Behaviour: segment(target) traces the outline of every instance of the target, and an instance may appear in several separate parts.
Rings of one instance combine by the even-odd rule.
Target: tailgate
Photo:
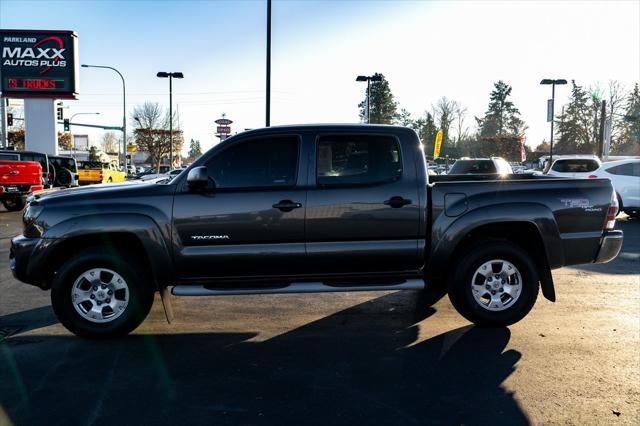
[[[85,181],[98,182],[102,181],[102,171],[101,169],[97,170],[93,169],[80,169],[78,172],[80,182],[81,181]]]

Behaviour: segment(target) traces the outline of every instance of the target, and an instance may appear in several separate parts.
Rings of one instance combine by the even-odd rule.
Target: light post
[[[122,74],[115,68],[109,66],[95,65],[82,64],[81,66],[85,68],[96,68],[109,69],[116,72],[120,77],[122,81],[123,95],[123,121],[122,125],[123,139],[123,146],[122,163],[126,171],[126,148],[127,144],[126,125],[126,91],[125,80]]]
[[[382,77],[379,75],[368,76],[364,76],[360,75],[361,76],[357,76],[356,81],[361,82],[367,81],[367,123],[370,123],[370,83],[371,81],[378,82],[382,80]]]
[[[552,165],[553,155],[553,149],[554,127],[554,119],[555,97],[555,85],[563,85],[567,84],[567,80],[563,79],[544,79],[539,83],[542,85],[552,85],[552,89],[551,110],[548,114],[550,116],[551,126],[550,148],[549,165]]]
[[[169,114],[170,122],[169,120],[170,132],[170,163],[169,168],[172,169],[173,167],[173,135],[172,131],[173,127],[172,102],[172,79],[177,78],[182,79],[184,77],[182,72],[158,72],[156,77],[163,78],[169,78]]]

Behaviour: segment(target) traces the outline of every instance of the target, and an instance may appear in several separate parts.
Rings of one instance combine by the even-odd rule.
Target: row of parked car
[[[486,175],[494,174],[506,176],[515,173],[529,173],[553,177],[594,179],[599,178],[607,178],[611,180],[617,195],[620,210],[632,217],[638,217],[640,210],[640,158],[628,158],[612,161],[602,162],[597,156],[580,155],[576,156],[560,156],[554,159],[550,165],[547,161],[544,171],[536,171],[523,169],[516,171],[513,166],[500,157],[465,159],[457,160],[445,174],[452,175],[479,174]]]
[[[178,175],[183,169],[171,169],[167,166],[160,166],[160,171],[155,167],[146,168],[129,166],[126,172],[115,164],[98,161],[77,161],[73,157],[48,155],[43,153],[30,151],[0,150],[0,202],[9,210],[20,210],[24,207],[28,194],[38,190],[57,187],[67,188],[93,184],[124,182],[126,180],[148,180],[172,177]]]

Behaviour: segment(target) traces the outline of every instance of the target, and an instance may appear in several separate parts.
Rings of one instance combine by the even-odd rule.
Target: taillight
[[[591,179],[595,179],[599,177],[595,175],[594,175],[589,175],[588,178]]]
[[[611,202],[609,206],[607,211],[607,215],[605,223],[604,230],[613,230],[615,226],[615,219],[618,213],[619,205],[616,193],[612,190],[612,195]]]

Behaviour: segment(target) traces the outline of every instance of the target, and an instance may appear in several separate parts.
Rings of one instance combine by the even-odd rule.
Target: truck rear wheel
[[[56,274],[52,284],[51,299],[54,312],[62,324],[70,331],[79,336],[90,338],[107,338],[126,335],[140,325],[146,317],[153,303],[154,291],[150,284],[144,281],[136,269],[130,266],[140,263],[133,261],[125,262],[118,257],[106,255],[104,250],[91,249],[67,260]]]
[[[458,312],[471,322],[483,326],[504,326],[516,323],[527,315],[535,303],[539,290],[538,277],[534,263],[523,249],[512,243],[500,241],[492,241],[483,243],[467,251],[468,253],[455,268],[454,278],[449,287],[449,298]]]

